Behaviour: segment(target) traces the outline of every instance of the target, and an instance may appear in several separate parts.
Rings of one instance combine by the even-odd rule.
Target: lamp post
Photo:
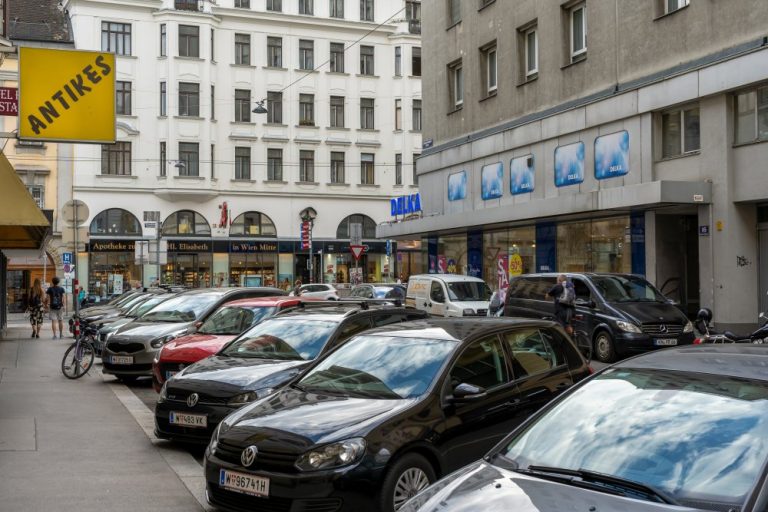
[[[313,207],[308,207],[300,212],[300,217],[303,222],[307,222],[309,226],[308,233],[309,264],[309,282],[314,283],[314,274],[313,253],[312,234],[314,222],[317,216],[317,212]]]

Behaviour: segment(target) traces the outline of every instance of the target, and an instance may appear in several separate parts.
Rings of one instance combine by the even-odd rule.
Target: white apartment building
[[[109,51],[117,54],[117,143],[113,145],[75,145],[72,157],[75,196],[89,206],[87,252],[79,254],[78,276],[90,292],[109,293],[121,283],[140,281],[147,285],[157,279],[156,265],[135,264],[135,242],[156,237],[149,212],[160,212],[162,239],[168,242],[167,263],[161,266],[161,281],[192,286],[245,285],[283,285],[300,277],[308,283],[308,252],[301,244],[301,212],[309,208],[317,213],[313,223],[314,281],[349,282],[356,266],[349,250],[349,224],[361,224],[367,250],[358,263],[363,280],[381,280],[395,274],[398,255],[386,256],[386,242],[375,240],[375,225],[390,218],[390,198],[417,192],[413,161],[421,150],[421,107],[420,2],[397,0],[123,0],[63,0],[63,7],[70,14],[76,49]],[[252,112],[261,100],[268,114]]]

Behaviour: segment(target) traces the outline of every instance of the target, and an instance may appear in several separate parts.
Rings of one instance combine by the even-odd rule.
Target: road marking
[[[205,478],[202,467],[191,454],[167,441],[157,438],[154,434],[154,413],[126,386],[101,373],[101,377],[110,388],[121,403],[125,407],[166,462],[205,511],[215,511],[205,501]]]

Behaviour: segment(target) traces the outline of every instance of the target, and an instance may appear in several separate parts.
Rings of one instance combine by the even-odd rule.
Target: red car
[[[272,316],[280,310],[295,306],[303,301],[313,300],[299,297],[283,297],[263,297],[237,300],[226,303],[210,316],[195,333],[177,338],[163,346],[153,364],[153,387],[158,393],[166,380],[182,369],[217,352],[227,343],[252,326]]]

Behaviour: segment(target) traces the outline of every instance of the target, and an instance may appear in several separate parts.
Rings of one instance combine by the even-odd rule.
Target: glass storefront
[[[464,234],[460,235],[456,235],[439,237],[438,242],[437,273],[458,274],[467,274],[467,236]]]
[[[167,258],[167,262],[162,271],[162,282],[165,284],[182,286],[190,288],[211,287],[213,255],[209,252],[187,253],[173,253],[169,251]]]
[[[88,260],[89,264],[88,293],[104,298],[110,295],[121,293],[143,282],[142,265],[137,265],[135,261],[135,253],[133,249],[134,242],[121,242],[121,244],[130,244],[131,251],[107,251],[99,250],[104,244],[100,242],[92,242]]]
[[[608,219],[595,220],[558,224],[557,229],[557,243],[558,271],[567,272],[609,272],[632,273],[632,258],[630,220],[629,215]]]
[[[536,259],[535,226],[524,227],[487,233],[483,234],[483,278],[490,287],[494,290],[504,286],[512,276],[536,272]]]
[[[230,273],[230,286],[276,286],[277,254],[271,253],[230,253],[229,257]]]

